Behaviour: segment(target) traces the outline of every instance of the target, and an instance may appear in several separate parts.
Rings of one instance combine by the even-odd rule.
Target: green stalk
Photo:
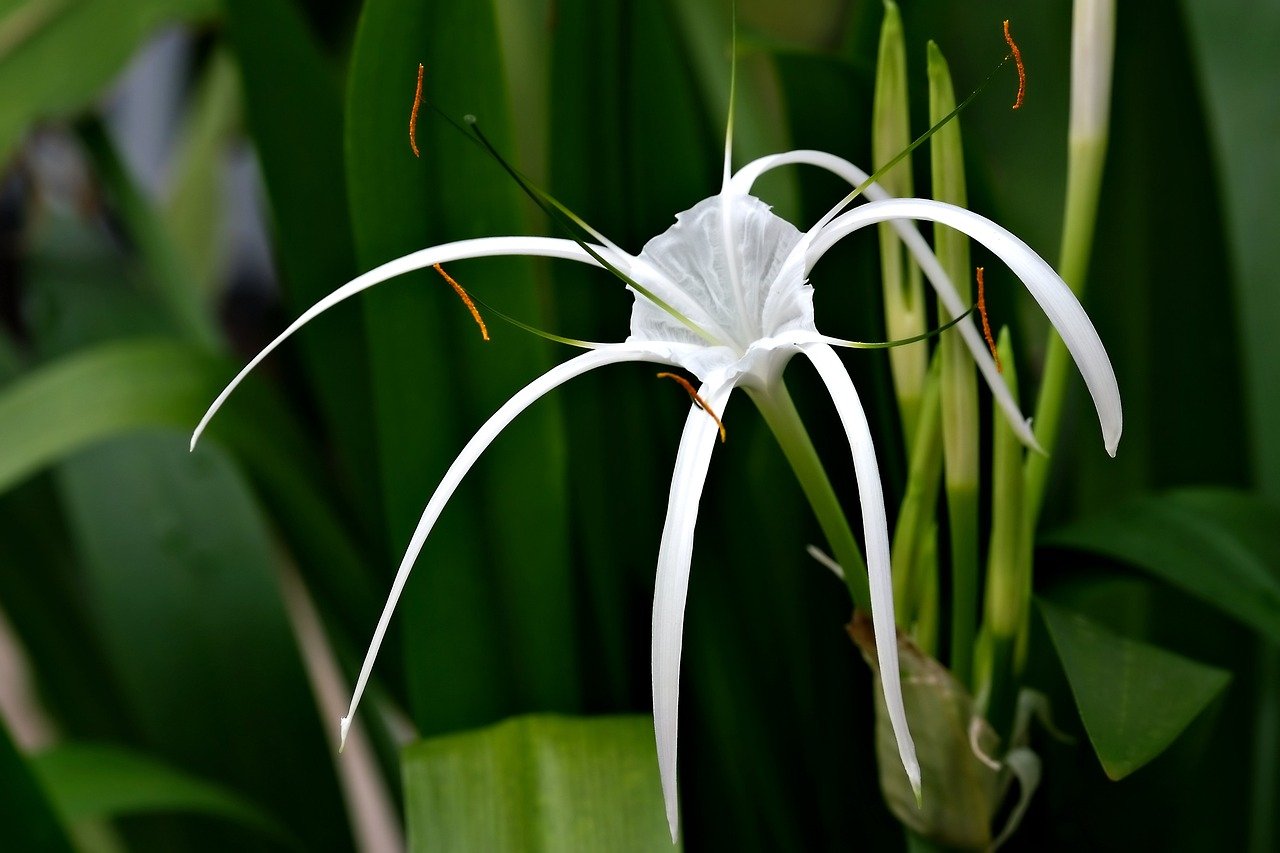
[[[817,519],[833,555],[843,570],[845,580],[855,607],[870,611],[871,602],[865,561],[829,479],[785,385],[780,379],[766,391],[748,389],[748,393],[759,409],[782,449]]]
[[[943,332],[939,346],[941,377],[942,436],[951,554],[952,588],[950,670],[963,685],[972,686],[972,660],[976,629],[980,569],[979,560],[978,507],[979,427],[977,385],[973,361],[958,330]],[[968,204],[960,123],[957,117],[934,134],[930,144],[933,198],[963,207]],[[941,225],[935,227],[935,252],[943,268],[966,304],[971,301],[969,244],[964,234]],[[928,42],[928,66],[930,122],[935,124],[955,109],[956,102],[948,64],[935,42]],[[939,305],[940,323],[948,319]]]
[[[1071,141],[1066,204],[1059,273],[1077,296],[1083,295],[1091,250],[1105,156],[1106,138]],[[1041,510],[1050,468],[1051,454],[1058,440],[1067,381],[1074,366],[1062,338],[1050,330],[1041,388],[1033,423],[1037,439],[1046,454],[1030,454],[1026,464],[1026,522],[1028,530],[1033,532]]]
[[[1072,53],[1068,175],[1059,274],[1078,297],[1084,292],[1094,232],[1109,130],[1109,114],[1114,48],[1115,0],[1076,0],[1073,10]],[[1036,438],[1047,455],[1053,452],[1059,433],[1067,378],[1071,363],[1067,349],[1057,334],[1050,331],[1041,390],[1034,419]],[[1029,543],[1034,533],[1048,480],[1050,460],[1048,456],[1031,454],[1025,466],[1026,483],[1024,529]]]
[[[907,484],[893,536],[891,552],[896,620],[904,627],[911,626],[913,635],[919,636],[919,629],[937,634],[936,615],[934,625],[916,625],[923,614],[921,592],[927,588],[929,581],[920,575],[924,568],[923,556],[928,551],[926,537],[937,530],[934,520],[942,468],[942,445],[940,429],[940,373],[938,360],[934,359],[924,385],[915,438],[910,448]]]
[[[990,677],[982,692],[987,698],[985,714],[997,732],[1005,732],[1012,717],[1015,695],[1016,646],[1029,612],[1031,566],[1023,546],[1023,448],[1013,429],[993,403],[994,425],[992,465],[992,525],[984,608],[984,633],[989,641],[986,650],[990,657],[981,668]],[[1001,329],[998,350],[1005,380],[1016,402],[1018,396],[1015,364],[1008,329]]]
[[[887,0],[880,38],[872,121],[872,159],[875,170],[889,162],[911,144],[905,44],[901,19],[897,5]],[[885,222],[878,226],[887,337],[892,340],[912,337],[922,333],[926,326],[923,286],[920,269],[910,258],[892,226]],[[912,445],[919,416],[928,356],[926,348],[904,347],[890,350],[890,363],[906,446]],[[877,182],[892,195],[906,197],[914,195],[910,160],[906,159],[880,177]]]

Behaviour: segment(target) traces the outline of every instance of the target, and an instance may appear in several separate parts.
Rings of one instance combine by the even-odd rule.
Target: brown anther
[[[422,97],[424,70],[423,64],[419,63],[418,67],[416,88],[409,123],[409,139],[412,151],[415,157],[421,157],[416,140],[416,128],[418,115]]]
[[[657,378],[668,378],[674,380],[684,388],[696,406],[710,416],[718,427],[720,439],[723,444],[726,440],[726,431],[722,421],[710,407],[708,403],[700,396],[690,382],[677,374],[666,372],[657,373]]]
[[[980,314],[983,334],[996,365],[998,373],[1002,373],[1002,367],[997,347],[991,331],[985,303],[983,267],[977,267],[975,272],[977,287],[977,306]]]
[[[1009,20],[1003,20],[1003,32],[1005,40],[1009,47],[1016,66],[1019,82],[1015,103],[1013,104],[1012,109],[1017,110],[1022,106],[1025,94],[1026,80],[1025,69],[1020,50],[1010,34]]]
[[[462,286],[457,283],[444,269],[440,263],[433,265],[435,270],[439,273],[454,290],[467,308],[480,329],[484,341],[490,340],[486,325],[472,299]]]

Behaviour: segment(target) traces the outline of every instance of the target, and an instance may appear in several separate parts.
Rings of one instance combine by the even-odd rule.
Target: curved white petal
[[[718,426],[711,417],[696,406],[691,406],[683,432],[674,468],[667,512],[658,559],[652,620],[652,686],[654,723],[659,765],[668,821],[674,842],[678,831],[677,751],[679,684],[685,606],[697,513],[713,449],[718,438]],[[715,413],[722,418],[733,386],[728,381],[715,387],[704,385],[700,393]]]
[[[652,354],[646,350],[622,345],[614,345],[587,352],[553,368],[515,394],[492,415],[470,440],[450,466],[432,495],[422,514],[397,571],[386,604],[376,627],[359,674],[347,715],[342,718],[340,725],[341,742],[345,742],[351,720],[361,699],[382,641],[409,574],[432,528],[446,504],[483,451],[514,418],[535,401],[567,380],[604,365],[619,362],[652,359]]]
[[[917,795],[920,791],[920,770],[904,709],[900,679],[897,638],[894,617],[888,527],[878,465],[866,416],[853,383],[835,351],[827,344],[806,344],[802,350],[814,365],[832,397],[850,443],[862,512],[874,631],[878,661],[884,698],[904,769]]]
[[[568,259],[599,266],[590,254],[572,240],[552,238],[514,236],[472,239],[449,243],[423,249],[388,262],[361,275],[327,295],[301,315],[247,364],[215,399],[193,432],[190,444],[192,449],[216,412],[239,384],[263,359],[300,328],[328,309],[368,288],[408,272],[458,260],[499,256],[524,255]],[[597,252],[607,256],[608,250],[593,246]],[[616,264],[625,259],[610,260]]]
[[[733,185],[736,191],[747,191],[761,175],[773,169],[793,165],[810,165],[824,169],[842,178],[856,188],[869,177],[866,172],[844,158],[823,151],[801,149],[760,158],[746,165],[734,176]],[[1014,400],[973,320],[969,318],[959,324],[958,329],[996,400],[1022,442],[1033,449],[1040,450],[1029,424]],[[909,219],[893,219],[891,224],[924,272],[952,319],[968,310],[928,243]],[[806,238],[794,251],[801,253],[808,252],[815,238],[844,206],[843,202],[830,211],[806,233]],[[883,201],[894,197],[877,184],[873,183],[864,188],[864,195],[874,201]],[[810,262],[804,268],[806,275],[816,258],[810,257]],[[798,262],[794,257],[787,264]]]
[[[1078,299],[1047,262],[1015,235],[984,217],[969,210],[941,202],[921,199],[892,199],[869,203],[841,215],[815,236],[807,257],[809,267],[833,245],[854,230],[878,222],[912,219],[938,222],[963,232],[984,245],[1001,259],[1022,281],[1064,341],[1084,379],[1095,404],[1107,452],[1114,457],[1122,431],[1122,407],[1115,375],[1103,344]],[[940,286],[938,292],[949,312],[955,317],[965,310],[954,290],[947,294]],[[981,343],[970,319],[958,325],[973,351]],[[986,375],[994,391],[1003,383],[998,377]],[[932,280],[929,264],[917,254],[918,260]]]

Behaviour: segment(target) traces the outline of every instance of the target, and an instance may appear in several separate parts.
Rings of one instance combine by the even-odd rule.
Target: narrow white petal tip
[[[678,843],[678,806],[673,802],[669,802],[667,808],[667,817],[672,841],[673,845]]]
[[[1104,443],[1106,451],[1112,459],[1116,456],[1120,439],[1120,434],[1118,430],[1113,434],[1104,436]]]
[[[923,796],[921,779],[918,767],[916,767],[913,774],[909,772],[909,779],[916,801],[918,809],[923,809]]]
[[[344,750],[352,721],[350,717],[343,717],[340,721],[340,741],[338,751],[340,755]]]
[[[189,445],[189,452],[194,452],[197,443],[199,438],[199,433],[194,433],[191,438]]]

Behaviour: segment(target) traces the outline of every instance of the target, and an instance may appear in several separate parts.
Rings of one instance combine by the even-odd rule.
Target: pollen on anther
[[[416,140],[416,129],[418,116],[422,98],[424,71],[423,63],[418,64],[416,88],[409,121],[409,139],[412,151],[415,157],[421,157]]]
[[[1002,373],[1002,367],[997,347],[991,331],[985,302],[984,283],[984,267],[977,267],[975,273],[977,288],[977,305],[981,320],[983,335],[996,364],[997,372]]]
[[[1017,93],[1012,109],[1017,110],[1022,106],[1024,100],[1026,84],[1026,74],[1020,50],[1010,34],[1009,22],[1006,18],[1003,23],[1003,31],[1004,37],[1014,59],[1019,81]]]
[[[467,308],[481,331],[483,340],[489,341],[490,339],[487,327],[474,302],[464,288],[444,270],[441,264],[433,264],[434,269],[438,272],[453,289]]]
[[[657,373],[657,378],[668,378],[674,380],[684,388],[696,406],[710,416],[718,426],[720,440],[723,444],[726,440],[726,432],[723,422],[711,408],[705,399],[701,397],[690,382],[677,374],[666,372]]]

